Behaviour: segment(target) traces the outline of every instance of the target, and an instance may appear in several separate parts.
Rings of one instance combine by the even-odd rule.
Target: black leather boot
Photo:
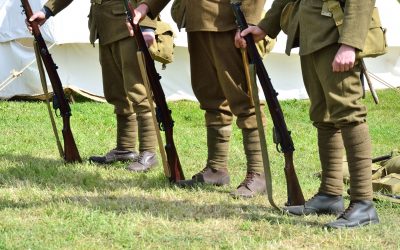
[[[218,169],[214,169],[209,167],[205,167],[203,170],[193,176],[192,179],[179,181],[175,184],[178,186],[183,187],[192,187],[198,184],[209,184],[219,186],[226,185],[230,183],[230,179],[228,171],[226,168]]]
[[[349,207],[338,217],[336,221],[331,222],[325,225],[326,228],[345,228],[358,227],[366,225],[379,223],[379,219],[375,208],[372,201],[368,200],[363,201],[351,201]]]
[[[93,163],[102,164],[110,164],[119,161],[134,161],[138,159],[139,153],[133,151],[123,150],[113,149],[107,153],[103,156],[93,156],[89,157],[89,161]]]
[[[284,211],[294,215],[305,215],[318,214],[316,215],[323,214],[333,214],[338,215],[344,211],[344,202],[342,196],[336,196],[319,193],[314,196],[303,205],[297,206],[290,206],[284,207]]]

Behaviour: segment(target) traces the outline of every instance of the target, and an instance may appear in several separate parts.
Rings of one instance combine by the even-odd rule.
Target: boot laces
[[[142,151],[144,152],[140,152],[138,157],[137,162],[143,163],[142,162],[142,161],[146,154],[147,155],[148,155],[147,151]]]
[[[207,166],[203,168],[200,172],[196,173],[193,177],[202,175],[203,174],[209,169],[211,168]]]
[[[254,176],[257,174],[254,172],[247,172],[245,179],[243,180],[239,186],[239,187],[243,186],[247,186],[248,185],[254,181]]]
[[[351,210],[352,210],[355,204],[355,202],[351,201],[349,205],[345,210],[345,211],[340,214],[339,217],[340,218],[345,218],[345,215]]]
[[[310,201],[316,198],[318,198],[316,197],[320,194],[318,193],[314,195],[313,194],[313,198],[312,196],[308,201]]]
[[[138,157],[138,160],[136,161],[141,162],[144,156],[143,152],[142,154],[141,152]]]
[[[119,149],[115,148],[106,153],[104,157],[107,159],[115,159],[115,154],[118,150]]]

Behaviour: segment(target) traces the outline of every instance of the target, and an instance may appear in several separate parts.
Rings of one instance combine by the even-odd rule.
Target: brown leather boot
[[[137,161],[130,164],[127,168],[127,170],[135,172],[146,172],[150,170],[151,168],[155,167],[158,163],[157,157],[156,153],[147,151],[140,152]]]
[[[226,185],[230,183],[230,179],[228,171],[226,168],[218,169],[214,169],[210,167],[205,167],[203,170],[193,176],[192,179],[179,181],[175,184],[178,186],[183,187],[192,187],[199,184],[209,184],[219,186]]]
[[[246,176],[244,180],[238,187],[235,191],[231,192],[231,196],[235,198],[243,197],[244,198],[250,198],[254,196],[259,193],[264,193],[266,190],[266,182],[263,167],[260,140],[260,138],[257,127],[253,129],[242,129],[243,145],[247,161],[247,172]]]
[[[225,126],[207,126],[207,144],[208,154],[206,166],[203,170],[196,174],[189,180],[178,181],[176,184],[181,187],[191,187],[197,184],[209,184],[219,186],[229,184],[230,179],[227,167],[229,147],[229,142],[232,130],[230,125]]]
[[[249,198],[253,197],[258,194],[264,193],[266,190],[266,182],[265,177],[263,173],[248,172],[244,181],[240,184],[236,190],[230,193],[231,196],[235,198],[239,198],[241,197],[245,198]]]

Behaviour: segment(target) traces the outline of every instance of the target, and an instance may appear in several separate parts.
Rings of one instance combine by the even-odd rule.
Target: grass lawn
[[[41,102],[0,101],[0,249],[231,249],[400,249],[400,205],[378,200],[376,204],[382,224],[356,229],[327,231],[322,228],[323,224],[332,220],[334,216],[320,216],[294,217],[280,214],[269,205],[265,196],[260,196],[250,199],[232,199],[228,194],[243,180],[245,173],[245,158],[242,146],[241,132],[235,126],[231,143],[229,165],[231,176],[231,185],[226,187],[199,187],[193,190],[180,189],[169,184],[163,174],[162,165],[147,174],[128,173],[124,168],[127,164],[119,163],[104,167],[94,165],[87,162],[89,156],[106,152],[115,146],[115,122],[111,105],[84,100],[79,100],[72,105],[71,127],[84,163],[64,164],[58,153],[45,104]],[[314,174],[319,171],[316,141],[316,131],[308,120],[308,100],[291,100],[280,102],[296,147],[294,154],[295,166],[305,197],[310,198],[317,190],[320,182]],[[174,138],[186,178],[190,177],[204,167],[207,154],[203,113],[195,102],[180,101],[169,103],[175,123]],[[400,126],[400,96],[393,90],[377,91],[381,101],[380,105],[374,105],[368,92],[365,102],[370,112],[368,118],[372,139],[374,156],[383,155],[400,146],[399,130]],[[275,201],[282,206],[286,200],[286,186],[283,169],[283,155],[277,152],[271,138],[270,122],[267,131]],[[56,119],[60,130],[62,119]]]

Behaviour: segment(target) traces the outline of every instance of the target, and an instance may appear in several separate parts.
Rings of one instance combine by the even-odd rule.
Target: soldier
[[[205,111],[205,123],[207,131],[207,142],[208,156],[205,168],[193,176],[190,180],[181,181],[177,184],[185,187],[200,183],[216,185],[225,185],[230,183],[230,178],[228,170],[228,159],[229,143],[232,131],[233,115],[237,116],[236,124],[242,131],[244,149],[247,161],[247,172],[243,182],[230,194],[234,197],[251,197],[259,193],[265,192],[266,188],[261,155],[260,143],[255,114],[255,108],[251,103],[248,94],[244,91],[246,83],[241,53],[234,45],[234,39],[237,32],[237,28],[229,1],[218,0],[214,1],[184,1],[179,2],[186,8],[185,19],[191,70],[191,82],[194,93],[200,104],[200,108]],[[144,0],[135,11],[135,23],[148,14],[154,18],[165,6],[170,0]],[[245,13],[250,23],[256,24],[260,19],[265,0],[245,0],[243,5]]]
[[[94,45],[95,40],[99,39],[99,54],[102,71],[104,95],[108,103],[113,104],[117,122],[117,133],[116,148],[102,156],[93,156],[88,159],[92,162],[102,164],[107,164],[119,161],[133,161],[126,169],[136,172],[145,172],[157,164],[157,159],[155,150],[156,140],[155,128],[152,120],[149,103],[142,80],[136,55],[137,46],[134,40],[129,34],[125,24],[126,16],[123,1],[119,0],[91,0],[91,7],[89,16],[90,42]],[[55,15],[70,4],[73,0],[48,0],[41,10],[33,14],[29,21],[38,21],[41,25],[50,17]],[[154,31],[157,21],[146,18],[142,23],[146,27],[143,31],[144,37],[149,45],[155,41]],[[139,154],[136,150],[137,133],[139,137]]]
[[[288,30],[287,53],[297,44],[301,45],[299,52],[304,83],[310,99],[310,117],[318,133],[319,156],[322,169],[322,179],[318,193],[302,206],[286,207],[287,212],[296,215],[321,214],[340,214],[336,220],[324,226],[330,228],[356,227],[380,222],[372,201],[371,166],[371,142],[366,119],[367,112],[365,107],[360,101],[363,91],[360,79],[360,64],[356,56],[356,50],[362,50],[367,33],[375,1],[348,0],[341,2],[344,15],[340,36],[332,15],[325,4],[330,1],[312,0],[302,0],[297,2],[298,9],[293,16]],[[280,31],[280,17],[283,9],[290,0],[275,0],[263,20],[257,26],[249,27],[240,34],[244,36],[251,33],[257,41],[265,36],[276,37]],[[350,173],[350,206],[344,211],[342,176],[342,163],[343,149],[345,149],[348,161]],[[245,48],[246,43],[243,38],[237,45]]]

